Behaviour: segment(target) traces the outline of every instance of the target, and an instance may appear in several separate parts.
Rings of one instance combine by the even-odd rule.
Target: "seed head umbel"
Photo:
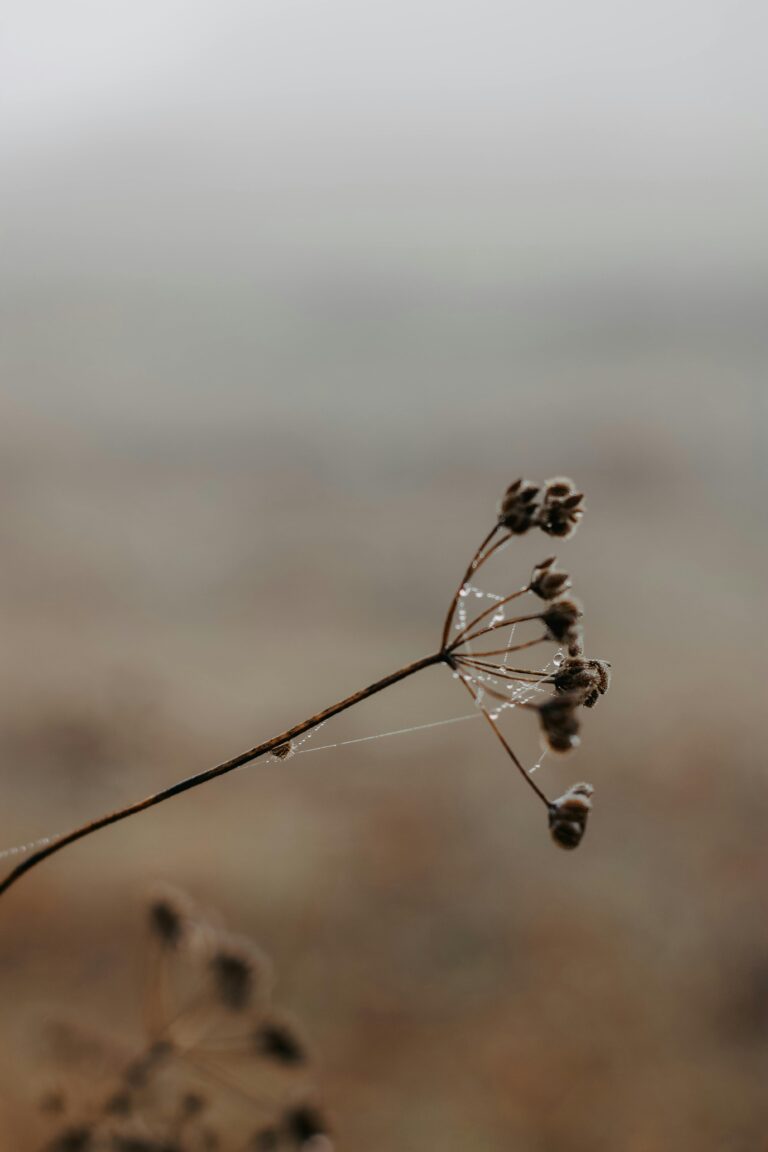
[[[512,483],[507,489],[500,503],[499,510],[499,523],[516,535],[523,535],[535,524],[538,508],[535,500],[540,488],[534,484],[521,478]]]
[[[580,844],[585,831],[587,819],[592,806],[591,797],[594,790],[592,785],[583,782],[571,786],[563,795],[551,803],[549,809],[549,823],[550,833],[555,843],[566,849],[574,849]]]

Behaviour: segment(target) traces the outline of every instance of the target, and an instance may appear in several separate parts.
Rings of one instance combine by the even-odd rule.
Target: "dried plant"
[[[537,711],[546,748],[563,753],[578,745],[581,706],[592,707],[609,686],[609,666],[606,661],[584,658],[582,612],[579,602],[566,594],[572,585],[569,574],[557,568],[554,556],[537,563],[528,582],[469,619],[465,603],[475,590],[471,582],[481,568],[514,538],[538,529],[549,537],[570,538],[584,515],[583,495],[568,478],[557,477],[540,487],[522,478],[511,484],[503,495],[496,520],[471,559],[451,601],[437,651],[403,667],[341,701],[231,759],[49,841],[18,864],[0,884],[1,895],[27,871],[73,842],[269,754],[283,761],[293,754],[295,740],[333,717],[390,686],[432,666],[445,664],[468,691],[519,772],[546,808],[555,843],[573,849],[581,840],[590,804],[580,802],[579,836],[558,834],[560,800],[550,801],[523,765],[497,723],[502,710],[519,707]],[[510,656],[549,643],[566,647],[567,659],[560,650],[546,669],[511,667]],[[516,615],[510,605],[526,595],[542,602],[536,611]],[[530,623],[541,623],[544,631],[524,640],[517,640],[517,628]],[[476,640],[490,643],[497,633],[506,637],[501,647],[475,649]],[[542,699],[548,687],[553,693]]]
[[[93,1098],[79,1106],[69,1103],[78,1086],[46,1092],[39,1107],[58,1128],[46,1144],[45,1152],[332,1152],[330,1126],[317,1099],[306,1042],[296,1023],[272,1004],[273,972],[268,958],[248,941],[214,927],[184,895],[165,889],[148,902],[149,959],[145,1009],[145,1042],[141,1052],[115,1062],[120,1066]],[[78,1043],[77,1035],[69,1038],[69,1048]],[[84,1048],[89,1042],[83,1034],[79,1042]]]

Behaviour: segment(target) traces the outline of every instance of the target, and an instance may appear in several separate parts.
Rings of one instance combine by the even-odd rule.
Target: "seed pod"
[[[573,643],[579,638],[581,630],[579,621],[583,615],[583,609],[576,599],[568,598],[562,598],[553,601],[541,616],[550,638],[560,643]]]
[[[537,525],[548,535],[565,538],[572,535],[583,515],[583,493],[576,492],[574,482],[567,478],[559,477],[546,482],[542,503],[537,516]]]
[[[572,786],[560,797],[552,802],[549,807],[549,827],[552,838],[561,848],[572,849],[578,846],[584,834],[588,815],[592,806],[590,798],[594,790],[589,783],[579,783]]]
[[[600,695],[605,695],[610,685],[610,666],[606,661],[585,659],[580,657],[570,657],[560,668],[552,678],[555,687],[558,692],[578,695],[585,707],[593,707]]]
[[[564,593],[571,585],[570,577],[566,572],[556,569],[556,558],[552,557],[536,565],[533,572],[529,587],[532,592],[543,600],[552,600]]]
[[[535,499],[540,488],[530,482],[521,478],[516,481],[508,487],[499,505],[499,524],[517,535],[523,534],[529,530],[535,522],[538,508]]]
[[[577,709],[581,701],[574,693],[550,697],[542,703],[534,706],[538,713],[543,735],[548,749],[558,753],[566,753],[579,744],[578,734],[580,727]]]

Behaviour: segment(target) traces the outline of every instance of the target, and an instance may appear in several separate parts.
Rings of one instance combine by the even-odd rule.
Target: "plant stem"
[[[516,767],[526,782],[545,805],[549,808],[550,803],[546,795],[530,776],[489,713],[485,708],[474,689],[467,679],[460,672],[459,679],[474,700],[477,706]]]
[[[500,540],[484,557],[481,555],[501,526],[497,523],[488,533],[477,549],[464,574],[455,592],[445,619],[440,647],[444,651],[447,645],[451,622],[462,590],[472,574],[481,566],[501,542]]]
[[[427,667],[448,661],[446,652],[442,651],[413,662],[253,748],[223,763],[180,781],[141,800],[89,822],[56,839],[23,860],[0,882],[0,895],[7,891],[23,874],[68,845],[112,824],[116,823],[251,762],[302,735],[311,729],[381,691]]]

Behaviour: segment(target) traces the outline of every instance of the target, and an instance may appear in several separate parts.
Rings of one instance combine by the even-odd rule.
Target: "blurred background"
[[[250,767],[79,844],[23,879],[2,901],[0,1134],[16,1152],[40,1147],[35,1103],[50,1081],[38,1040],[45,1022],[63,1015],[127,1044],[141,1042],[143,898],[158,878],[180,885],[270,952],[280,973],[280,999],[305,1021],[341,1149],[556,1152],[754,1152],[768,1148],[767,794],[758,722],[768,703],[757,638],[766,571],[768,276],[765,7],[754,0],[649,0],[352,4],[346,0],[134,0],[132,4],[6,0],[0,20],[0,162],[2,173],[0,500],[2,635],[0,850],[47,836],[239,752],[434,647],[447,601],[505,486],[517,476],[573,475],[589,500],[580,533],[557,550],[586,606],[588,653],[614,662],[614,689],[587,719],[582,747],[567,760],[545,760],[539,779],[551,795],[584,777],[596,785],[596,807],[583,848],[569,856],[550,844],[542,812],[481,726],[467,723]],[[465,694],[437,668],[330,723],[314,742],[329,743],[467,714]],[[517,586],[552,546],[542,537],[508,550],[490,582],[495,591]],[[521,715],[510,728],[529,760],[536,748],[533,720]]]

